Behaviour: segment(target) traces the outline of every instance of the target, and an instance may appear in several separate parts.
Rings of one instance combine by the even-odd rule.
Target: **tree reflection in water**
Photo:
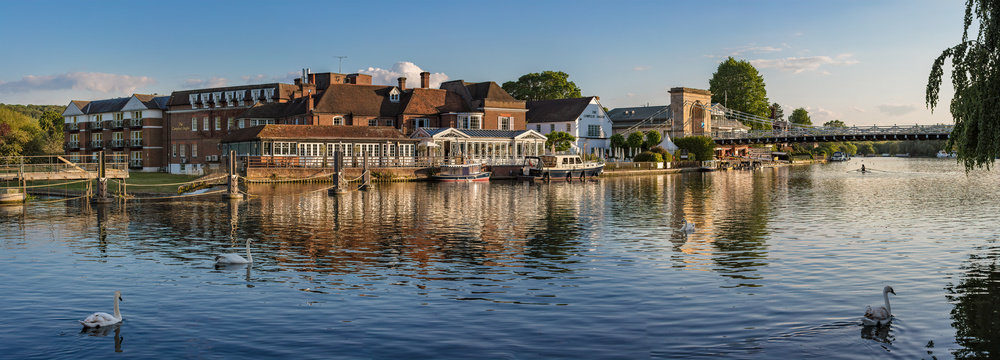
[[[959,280],[958,284],[948,284],[945,289],[947,293],[946,298],[955,305],[951,312],[952,324],[956,331],[955,341],[961,348],[952,352],[956,358],[972,359],[996,357],[1000,355],[1000,269],[997,264],[1000,257],[1000,245],[994,244],[982,249],[982,254],[972,254],[964,267],[964,272]]]

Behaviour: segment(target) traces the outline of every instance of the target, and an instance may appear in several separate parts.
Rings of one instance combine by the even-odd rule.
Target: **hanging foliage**
[[[938,104],[944,64],[948,58],[952,58],[952,84],[955,92],[950,104],[950,109],[955,125],[948,142],[948,147],[957,151],[959,161],[965,165],[966,171],[979,167],[990,168],[995,158],[1000,157],[1000,0],[967,0],[962,40],[958,45],[944,50],[933,63],[926,90],[926,106],[933,111]],[[969,39],[969,28],[978,29],[977,38]]]

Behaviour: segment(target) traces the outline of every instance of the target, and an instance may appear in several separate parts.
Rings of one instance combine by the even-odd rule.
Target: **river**
[[[0,358],[226,358],[275,357],[368,359],[745,358],[970,358],[1000,356],[1000,280],[998,230],[1000,226],[1000,177],[995,171],[966,173],[954,160],[878,158],[856,158],[848,162],[745,171],[603,178],[585,182],[542,184],[499,182],[476,184],[401,183],[375,186],[373,190],[331,197],[321,190],[326,184],[256,186],[250,191],[260,196],[241,202],[211,199],[88,206],[77,201],[0,209]],[[892,285],[893,325],[876,330],[859,325],[866,304],[882,305],[882,287]],[[77,321],[96,311],[111,312],[115,290],[122,291],[122,326],[83,332]],[[215,268],[213,255],[224,252],[243,253],[246,238],[252,238],[253,266]],[[697,226],[687,237],[677,230],[686,218]],[[856,172],[863,162],[873,173]]]

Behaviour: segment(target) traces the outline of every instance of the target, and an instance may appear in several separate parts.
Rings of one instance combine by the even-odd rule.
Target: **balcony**
[[[143,142],[141,138],[137,139],[129,139],[128,141],[129,147],[136,147],[140,148],[143,146]]]
[[[140,159],[133,159],[129,160],[129,167],[132,168],[141,168],[143,167],[142,160]]]
[[[113,148],[123,148],[125,143],[125,140],[121,139],[115,139],[110,141],[112,149]]]
[[[67,131],[75,131],[79,130],[79,124],[77,123],[65,123],[64,126],[64,130]]]
[[[104,122],[104,128],[107,129],[119,129],[123,128],[123,125],[124,121],[122,120],[110,120]]]
[[[130,120],[126,120],[126,126],[132,128],[140,128],[144,125],[142,119],[128,119]]]
[[[92,149],[101,149],[104,147],[103,142],[102,140],[91,140],[89,144],[89,148]]]
[[[77,141],[67,141],[64,147],[66,150],[77,149],[79,148],[79,142]]]
[[[100,123],[98,122],[90,122],[86,123],[88,124],[87,128],[92,130],[96,130],[101,128]]]

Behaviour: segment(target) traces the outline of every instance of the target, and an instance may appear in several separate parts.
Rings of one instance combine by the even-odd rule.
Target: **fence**
[[[363,168],[367,158],[368,168],[420,168],[473,163],[483,163],[489,165],[523,165],[523,158],[483,159],[476,159],[465,157],[419,156],[370,156],[366,157],[360,156],[344,156],[344,168]],[[248,168],[332,168],[334,165],[332,156],[243,156],[243,164]]]
[[[82,170],[88,172],[98,172],[98,158],[90,156],[82,157],[82,162],[67,163],[61,159],[69,161],[71,157],[65,156],[53,156],[10,156],[0,157],[0,178],[20,178],[23,174],[40,173],[60,173],[71,172],[78,173]],[[106,154],[106,170],[128,170],[128,159],[126,154]]]
[[[664,163],[656,162],[606,162],[604,169],[607,170],[649,170],[673,168],[687,168],[700,167],[702,162],[696,161],[673,161]]]

